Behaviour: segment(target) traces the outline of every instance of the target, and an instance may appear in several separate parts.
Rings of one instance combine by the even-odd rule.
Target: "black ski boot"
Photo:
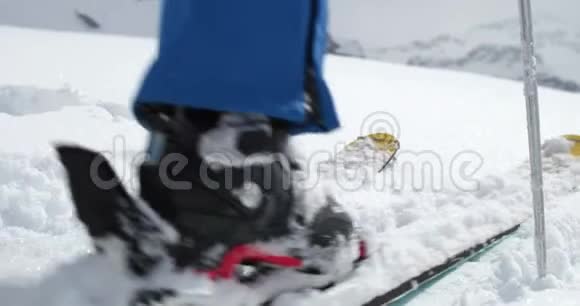
[[[287,127],[284,123],[259,116],[196,111],[179,111],[169,108],[153,108],[145,111],[151,120],[147,120],[154,134],[150,159],[140,166],[141,198],[131,196],[104,156],[96,152],[76,146],[58,146],[57,151],[67,173],[69,186],[79,220],[83,222],[95,245],[96,255],[110,259],[111,273],[128,273],[139,282],[133,291],[133,305],[158,305],[161,300],[180,296],[180,289],[168,284],[160,286],[147,282],[155,279],[159,271],[164,279],[166,271],[190,274],[188,270],[192,269],[213,279],[234,279],[241,283],[251,282],[254,289],[265,283],[263,297],[272,298],[283,292],[308,288],[324,288],[339,280],[352,270],[356,262],[366,257],[366,246],[357,239],[351,218],[332,197],[317,190],[300,190],[292,180],[292,173],[297,170],[287,149]]]
[[[353,225],[349,215],[339,210],[337,205],[330,197],[315,213],[306,214],[309,203],[304,203],[308,197],[298,196],[292,181],[292,174],[296,166],[288,152],[288,126],[285,122],[253,114],[226,113],[149,105],[138,110],[142,119],[152,132],[149,159],[141,167],[141,197],[166,221],[174,226],[181,235],[181,241],[171,252],[179,267],[192,267],[200,271],[206,271],[214,278],[231,278],[237,266],[248,262],[277,267],[294,268],[310,273],[326,273],[320,262],[328,262],[338,247],[353,239]]]

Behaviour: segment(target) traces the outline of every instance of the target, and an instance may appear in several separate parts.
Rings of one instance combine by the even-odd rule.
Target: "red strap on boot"
[[[249,261],[265,263],[284,268],[299,268],[303,266],[302,260],[291,256],[281,256],[268,253],[259,250],[253,246],[247,245],[241,245],[231,249],[225,254],[221,263],[217,268],[205,272],[212,280],[223,279],[231,279],[234,275],[236,267],[244,261]],[[368,249],[365,241],[359,241],[359,257],[357,263],[368,258]]]
[[[236,267],[244,261],[252,261],[266,263],[285,268],[297,268],[302,267],[303,263],[300,259],[288,256],[281,256],[275,255],[261,251],[252,246],[246,245],[240,245],[229,250],[224,256],[221,264],[216,269],[206,272],[212,280],[221,279],[231,279],[234,275]]]
[[[366,242],[367,241],[361,240],[359,243],[359,257],[358,261],[360,261],[364,260],[368,258],[368,248]]]

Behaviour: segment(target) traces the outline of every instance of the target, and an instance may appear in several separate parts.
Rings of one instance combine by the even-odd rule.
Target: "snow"
[[[159,1],[148,0],[144,1],[136,0],[73,0],[45,1],[33,0],[0,0],[0,24],[47,29],[77,31],[112,33],[145,36],[151,36],[157,34],[157,29],[159,10]],[[80,18],[79,13],[87,16],[98,24],[98,27],[90,26]]]
[[[453,0],[438,0],[437,2],[420,0],[394,0],[386,2],[379,0],[361,0],[354,4],[347,0],[338,0],[331,2],[332,16],[332,33],[348,39],[354,39],[367,46],[383,46],[404,44],[413,41],[424,41],[437,36],[462,31],[473,28],[479,25],[518,18],[519,14],[517,1],[508,3],[502,0],[490,0],[486,1],[472,0],[457,1]],[[575,13],[578,9],[578,3],[573,0],[555,0],[550,2],[538,1],[533,3],[533,9],[534,17],[540,18],[549,17],[557,18],[573,27],[577,27],[579,23]]]
[[[371,260],[364,263],[348,281],[322,293],[311,291],[305,298],[298,294],[290,294],[280,300],[280,305],[362,305],[371,296],[384,293],[386,289],[393,289],[406,280],[444,262],[449,257],[462,251],[475,242],[480,243],[520,222],[527,220],[530,216],[529,172],[525,163],[518,163],[519,167],[500,176],[489,176],[480,178],[481,188],[470,192],[451,192],[447,190],[435,193],[414,191],[389,194],[386,208],[384,198],[372,190],[356,191],[342,194],[341,200],[357,208],[360,215],[359,222],[366,232],[375,233],[370,236],[378,240],[372,246],[380,245],[380,249],[371,249]],[[452,295],[447,291],[449,286],[458,286],[453,279],[455,275],[462,275],[462,269],[414,300],[409,305],[503,305],[533,298],[532,292],[558,288],[568,289],[578,285],[574,270],[579,245],[576,237],[579,230],[580,218],[575,209],[579,198],[577,192],[580,179],[573,169],[580,161],[568,155],[569,148],[552,148],[548,143],[545,148],[553,154],[545,160],[545,189],[548,209],[549,269],[550,277],[545,280],[537,280],[533,252],[532,222],[528,220],[514,238],[507,241],[499,248],[482,259],[484,265],[490,256],[500,256],[500,260],[490,263],[487,269],[477,273],[476,277],[488,276],[483,271],[494,271],[484,283],[497,286],[487,291],[477,291],[478,297],[472,297],[472,291],[483,283],[478,279],[471,279],[462,284],[461,290],[454,289]],[[492,304],[484,304],[481,299],[491,297],[495,300]],[[412,218],[408,218],[399,210],[410,210]],[[480,263],[469,263],[466,267],[475,264],[479,270]],[[571,208],[575,214],[568,213]]]
[[[10,43],[2,44],[2,52],[1,65],[3,72],[0,76],[0,84],[28,86],[32,85],[46,89],[61,89],[71,88],[80,96],[92,97],[98,102],[114,102],[122,105],[126,108],[133,95],[139,79],[146,68],[149,60],[155,52],[155,41],[137,38],[129,38],[118,36],[106,36],[94,34],[87,40],[84,35],[73,35],[66,33],[54,32],[48,37],[41,35],[36,31],[1,26],[0,31],[0,36],[9,38]],[[71,59],[75,59],[75,64],[71,66]],[[19,58],[27,61],[14,60]]]
[[[331,3],[331,32],[335,41],[339,46],[339,53],[378,59],[390,62],[474,72],[504,78],[521,79],[522,73],[521,64],[519,11],[517,1],[490,0],[486,1],[472,0],[457,1],[451,0],[426,1],[422,0],[395,0],[391,1],[371,0],[352,1],[344,0],[337,0]],[[539,81],[541,85],[572,91],[580,91],[580,76],[576,65],[570,63],[578,62],[579,36],[577,31],[579,24],[576,14],[579,8],[576,0],[555,0],[553,1],[536,1],[532,5],[539,71]]]
[[[543,280],[537,280],[535,276],[535,260],[533,248],[533,228],[530,222],[525,223],[516,234],[476,262],[469,262],[437,285],[429,289],[423,294],[407,305],[413,306],[428,305],[429,301],[437,300],[437,305],[477,306],[490,305],[519,305],[541,306],[546,305],[550,302],[559,305],[577,305],[578,301],[580,285],[578,274],[578,257],[580,249],[578,239],[580,220],[577,208],[580,198],[577,193],[566,197],[560,198],[557,203],[551,202],[547,217],[549,268],[549,277]]]
[[[440,0],[436,2],[421,0],[394,0],[386,2],[379,0],[361,0],[354,3],[348,0],[329,0],[332,34],[342,39],[360,41],[364,46],[391,45],[403,44],[416,40],[427,40],[436,36],[496,21],[517,18],[518,14],[517,2],[507,6],[504,0],[467,0],[459,2],[454,0]],[[136,0],[61,0],[57,3],[40,0],[0,0],[0,24],[50,29],[74,31],[87,31],[145,36],[154,36],[157,31],[159,1],[155,0],[140,1]],[[554,0],[550,2],[534,2],[534,15],[540,17],[557,17],[563,21],[571,23],[572,27],[579,25],[576,13],[579,4],[573,0]],[[75,12],[81,12],[91,17],[102,26],[98,29],[90,29],[76,16]]]
[[[420,0],[358,0],[329,0],[330,24],[329,31],[336,45],[336,53],[353,56],[373,58],[389,62],[474,72],[504,78],[521,79],[520,31],[517,1],[508,5],[505,0],[440,0],[436,1]],[[157,33],[160,0],[62,0],[56,1],[34,0],[0,0],[0,24],[94,33],[113,33],[126,35],[155,37]],[[580,77],[577,66],[580,45],[578,28],[580,23],[576,13],[580,7],[576,0],[553,0],[533,2],[534,28],[539,64],[539,81],[541,85],[576,92],[580,91]],[[89,25],[96,22],[97,27]]]
[[[327,136],[311,135],[298,137],[293,143],[309,167],[308,178],[332,190],[347,211],[355,216],[361,234],[369,239],[372,257],[343,283],[323,293],[310,290],[284,294],[272,305],[358,305],[464,249],[527,219],[531,213],[523,84],[465,73],[423,69],[363,60],[329,57],[327,75],[336,99],[343,128]],[[174,275],[162,268],[151,284],[142,284],[123,276],[119,263],[88,255],[91,247],[83,229],[73,217],[74,213],[63,179],[63,174],[52,149],[54,143],[78,143],[105,153],[130,189],[135,190],[136,181],[132,170],[139,160],[147,136],[130,114],[128,105],[144,70],[154,53],[155,42],[146,39],[17,29],[12,27],[0,27],[0,39],[12,42],[3,46],[0,63],[0,130],[4,131],[0,154],[0,298],[12,305],[122,305],[127,301],[126,289],[172,282],[198,300],[226,305],[241,301],[248,305],[260,300],[261,294],[226,283],[214,284],[193,275]],[[528,220],[516,234],[476,262],[468,263],[412,301],[411,306],[436,305],[472,306],[509,305],[544,305],[555,300],[560,305],[577,305],[580,274],[580,214],[576,208],[579,202],[580,162],[566,154],[571,144],[557,136],[579,131],[580,95],[541,88],[540,95],[543,137],[550,139],[544,147],[545,185],[549,240],[549,278],[536,280],[532,223]],[[379,177],[363,167],[348,180],[344,174],[320,173],[317,164],[325,161],[358,136],[381,131],[390,132],[399,138],[402,148],[398,161]],[[217,302],[210,299],[211,293],[228,292]],[[34,52],[40,43],[44,52]]]
[[[486,22],[469,27],[465,25],[447,33],[421,40],[415,40],[400,44],[392,44],[384,43],[377,46],[367,45],[364,51],[366,57],[419,66],[434,67],[473,72],[511,79],[522,79],[521,37],[519,20],[515,18],[504,20],[492,19]],[[560,18],[541,17],[535,19],[534,33],[535,35],[538,71],[538,80],[541,85],[571,91],[580,91],[580,80],[575,66],[568,64],[578,56],[578,34],[577,27],[565,22]]]

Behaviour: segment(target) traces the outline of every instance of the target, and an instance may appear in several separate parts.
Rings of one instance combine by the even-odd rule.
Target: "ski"
[[[381,295],[374,298],[362,306],[381,306],[385,305],[400,306],[407,304],[411,300],[418,294],[462,265],[467,262],[477,258],[493,248],[518,230],[520,226],[519,224],[493,237],[482,243],[476,245],[451,257],[445,262],[426,271],[404,282],[397,287]]]

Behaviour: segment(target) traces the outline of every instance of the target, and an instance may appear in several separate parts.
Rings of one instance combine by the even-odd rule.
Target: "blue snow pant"
[[[326,47],[327,0],[165,0],[163,11],[158,55],[147,74],[138,93],[135,105],[154,104],[182,106],[198,109],[232,112],[259,113],[291,122],[291,133],[326,131],[336,128],[339,124],[330,93],[322,76],[322,62]],[[313,100],[310,106],[306,106],[308,100]]]

